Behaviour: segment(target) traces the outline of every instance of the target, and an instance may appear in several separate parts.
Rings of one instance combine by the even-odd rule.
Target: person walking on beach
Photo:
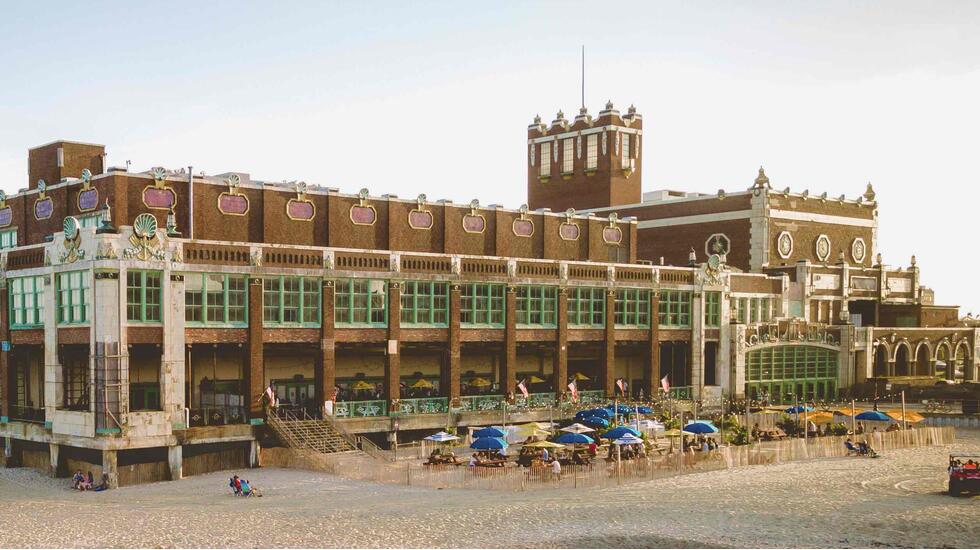
[[[561,481],[561,471],[562,467],[556,456],[550,464],[553,478],[557,481]]]

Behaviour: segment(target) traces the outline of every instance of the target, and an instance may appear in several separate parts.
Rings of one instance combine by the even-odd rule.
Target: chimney
[[[83,170],[88,169],[94,177],[104,173],[105,146],[101,145],[60,140],[30,149],[28,153],[29,189],[35,189],[39,180],[43,180],[49,185],[56,184],[68,178],[80,178]]]

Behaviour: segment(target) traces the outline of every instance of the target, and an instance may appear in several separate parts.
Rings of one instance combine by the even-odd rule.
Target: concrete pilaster
[[[116,450],[102,450],[102,464],[103,474],[107,476],[108,489],[115,489],[119,487],[118,470],[118,456]]]
[[[390,403],[400,398],[400,304],[401,290],[400,283],[394,282],[389,284],[389,300],[387,341],[385,357],[384,391]],[[388,410],[394,410],[393,406]]]
[[[184,276],[171,273],[168,267],[163,274],[162,304],[163,308],[163,340],[160,375],[161,393],[161,403],[172,427],[186,428],[184,410],[187,406],[185,356],[185,309]]]
[[[614,290],[607,290],[606,294],[605,309],[604,355],[600,371],[601,375],[600,382],[607,398],[615,396],[615,302],[616,294]],[[653,322],[653,312],[651,312],[651,322]]]
[[[52,443],[49,443],[50,473],[52,477],[59,477],[59,471],[60,445]]]
[[[49,272],[44,275],[43,317],[44,321],[44,348],[43,352],[44,364],[44,400],[47,419],[53,418],[55,409],[63,404],[64,394],[63,372],[60,364],[57,346],[57,315],[55,295],[56,291],[54,276]]]
[[[703,320],[704,302],[704,293],[699,291],[693,294],[691,308],[691,342],[690,349],[691,383],[693,393],[696,400],[701,398],[704,381],[704,324]]]
[[[335,288],[333,281],[323,281],[321,289],[321,336],[320,357],[318,363],[320,370],[319,376],[320,386],[321,400],[331,402],[330,406],[332,410],[336,383],[336,348],[334,302]]]
[[[10,388],[9,359],[10,352],[6,351],[0,350],[0,417],[4,418],[9,417],[10,412],[10,402],[14,395]],[[7,282],[5,278],[0,278],[0,341],[10,341],[8,293],[7,290]]]
[[[659,293],[653,290],[650,295],[650,313],[651,311],[649,338],[647,349],[647,359],[645,365],[642,390],[645,396],[648,398],[658,395],[659,382],[661,377],[660,370],[660,357],[659,348],[660,342],[659,319]]]
[[[730,346],[732,361],[731,372],[733,393],[736,397],[745,395],[746,380],[745,357],[745,345],[746,325],[734,324],[736,325],[729,325],[729,332],[728,345]]]
[[[444,384],[448,384],[448,396],[452,405],[457,403],[461,393],[461,334],[460,321],[461,291],[458,284],[454,284],[450,286],[449,303],[448,354],[447,363],[447,375]]]
[[[567,389],[568,342],[568,289],[563,287],[558,290],[557,299],[556,340],[553,358],[553,376],[556,399],[560,402]]]
[[[247,405],[252,419],[262,418],[264,412],[262,406],[262,396],[265,389],[263,325],[263,312],[262,303],[263,283],[261,278],[250,278],[248,289],[248,338],[249,350],[246,367],[247,371],[245,378],[247,389],[246,393]]]
[[[505,328],[504,359],[500,373],[500,383],[502,391],[508,400],[513,398],[516,385],[517,353],[517,325],[516,287],[508,286],[505,293]]]
[[[172,480],[178,480],[182,478],[182,445],[176,445],[174,446],[168,447],[168,463],[170,478]]]
[[[261,448],[260,443],[256,440],[251,440],[249,448],[249,457],[248,462],[250,467],[256,468],[261,466]]]

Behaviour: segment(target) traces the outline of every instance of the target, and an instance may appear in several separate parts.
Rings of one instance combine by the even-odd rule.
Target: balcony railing
[[[583,391],[579,391],[579,402],[582,404],[587,404],[600,403],[606,401],[605,392],[604,390],[585,390]]]
[[[501,410],[505,402],[504,395],[474,395],[472,396],[464,396],[460,397],[460,407],[463,412],[477,412]]]
[[[442,397],[435,397],[433,398],[425,398],[401,399],[398,404],[398,413],[403,415],[414,414],[436,414],[448,412],[448,398]]]
[[[213,426],[239,424],[243,424],[247,422],[247,416],[244,407],[234,406],[226,406],[222,407],[209,407],[190,409],[189,419],[191,427]]]
[[[343,401],[335,403],[334,416],[337,418],[347,418],[378,417],[387,416],[387,402],[384,400],[370,400],[366,401]]]
[[[670,398],[677,399],[693,399],[693,386],[678,386],[676,387],[671,387],[668,393]]]
[[[35,423],[45,423],[45,409],[41,408],[18,405],[10,405],[10,420],[23,421]]]
[[[531,393],[525,398],[521,393],[515,400],[515,406],[520,408],[533,409],[542,409],[551,407],[555,405],[555,393]]]

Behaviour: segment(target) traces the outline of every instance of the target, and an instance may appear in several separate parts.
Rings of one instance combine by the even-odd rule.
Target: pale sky
[[[936,290],[937,303],[962,305],[961,313],[980,313],[977,273],[980,119],[980,2],[885,2],[597,2],[593,3],[255,2],[29,2],[5,4],[0,19],[0,187],[10,193],[27,185],[27,148],[61,138],[107,144],[110,165],[194,167],[195,172],[243,171],[263,180],[303,180],[352,192],[366,186],[374,195],[388,193],[520,206],[526,195],[526,127],[538,112],[548,122],[560,108],[574,116],[580,103],[580,46],[587,48],[586,103],[594,115],[609,98],[622,110],[632,103],[644,117],[644,191],[666,188],[707,192],[748,188],[762,164],[775,187],[857,197],[871,180],[880,198],[879,246],[887,264],[905,266],[916,253],[925,283]]]

